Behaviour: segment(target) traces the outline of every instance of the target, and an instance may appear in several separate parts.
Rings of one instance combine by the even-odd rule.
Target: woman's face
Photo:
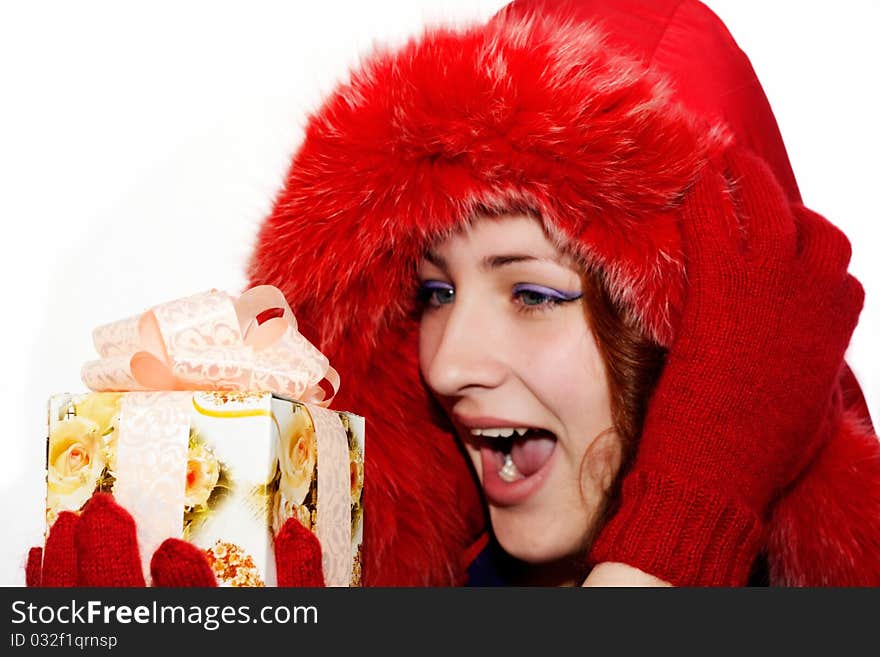
[[[586,318],[580,273],[571,260],[553,246],[536,220],[522,215],[476,220],[468,230],[434,246],[420,266],[421,296],[424,306],[420,330],[420,367],[427,384],[450,416],[482,482],[495,535],[508,554],[532,564],[544,564],[581,555],[588,545],[596,517],[619,463],[603,448],[586,453],[600,434],[613,426],[605,369]],[[602,467],[593,467],[594,455]]]

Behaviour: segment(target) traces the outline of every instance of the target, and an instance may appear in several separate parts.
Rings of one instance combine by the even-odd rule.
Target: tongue
[[[527,477],[538,471],[548,460],[553,450],[556,441],[552,434],[545,431],[535,433],[531,432],[526,436],[515,441],[512,446],[510,454],[513,461],[519,471],[523,476]]]

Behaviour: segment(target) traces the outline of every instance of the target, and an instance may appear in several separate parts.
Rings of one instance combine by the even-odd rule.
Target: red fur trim
[[[606,269],[614,293],[638,309],[649,333],[668,342],[683,286],[679,238],[670,212],[701,167],[714,140],[693,129],[684,113],[669,106],[663,82],[632,60],[604,48],[600,34],[574,22],[527,15],[459,32],[439,28],[406,45],[399,54],[377,53],[328,99],[311,121],[271,216],[264,223],[250,270],[251,284],[272,283],[284,291],[308,335],[332,360],[344,379],[336,404],[369,417],[368,471],[366,481],[365,583],[456,583],[462,576],[457,557],[483,526],[478,492],[449,431],[431,418],[430,402],[418,375],[416,324],[412,318],[416,265],[430,242],[459,228],[481,208],[527,207],[541,213],[550,235]]]
[[[322,338],[331,350],[358,324],[358,343],[372,348],[382,324],[399,321],[408,308],[413,268],[429,242],[458,229],[482,207],[497,209],[527,206],[541,215],[549,232],[565,247],[574,247],[587,261],[603,266],[614,294],[636,308],[648,332],[666,345],[672,336],[674,310],[680,306],[683,284],[679,239],[672,211],[722,137],[705,126],[696,129],[693,119],[671,100],[665,82],[636,61],[604,46],[600,32],[573,21],[527,14],[458,32],[439,28],[408,44],[398,54],[377,53],[327,100],[310,124],[273,213],[264,226],[250,273],[255,280],[288,281],[297,269],[309,269],[313,286],[331,306],[342,298],[350,312],[331,314],[320,321]],[[293,302],[307,303],[301,287],[291,294]],[[341,255],[335,259],[324,251],[330,244]]]
[[[577,24],[528,16],[456,33],[442,28],[408,44],[398,55],[379,53],[332,95],[312,121],[271,216],[264,223],[250,270],[251,284],[276,284],[290,300],[307,333],[333,361],[345,381],[336,405],[369,417],[365,583],[455,583],[462,578],[456,558],[483,526],[478,493],[450,432],[432,419],[430,402],[418,375],[416,324],[412,319],[415,265],[430,242],[461,227],[479,207],[500,208],[525,205],[539,211],[555,238],[605,266],[616,294],[645,310],[645,323],[658,338],[670,337],[670,311],[681,295],[678,237],[669,211],[702,164],[706,147],[681,113],[669,109],[662,83],[628,59],[608,53],[597,33]]]
[[[839,431],[792,490],[778,503],[771,520],[768,549],[771,580],[773,584],[794,586],[880,586],[880,536],[877,529],[880,516],[880,441],[856,412],[848,412]]]
[[[430,243],[461,228],[480,210],[528,209],[539,213],[552,240],[605,271],[612,294],[635,311],[647,334],[666,346],[671,342],[684,293],[683,264],[675,215],[677,204],[707,162],[729,139],[723,130],[702,125],[670,99],[664,79],[604,43],[599,31],[555,16],[512,15],[461,31],[434,29],[395,53],[378,51],[333,93],[313,117],[272,212],[263,225],[249,270],[250,284],[274,284],[291,302],[304,334],[328,355],[342,376],[343,386],[333,406],[361,413],[368,419],[364,584],[454,584],[463,581],[460,557],[485,525],[479,493],[448,425],[436,413],[418,373],[417,322],[414,314],[415,268]],[[804,532],[794,510],[780,504],[775,555],[789,562],[787,532]],[[818,497],[826,481],[816,480],[803,488]]]

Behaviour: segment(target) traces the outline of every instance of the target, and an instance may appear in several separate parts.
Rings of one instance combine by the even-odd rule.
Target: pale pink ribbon
[[[339,376],[326,357],[298,332],[295,318],[280,289],[266,285],[249,289],[236,299],[216,290],[160,304],[142,314],[98,327],[92,334],[100,359],[83,365],[82,379],[91,390],[137,392],[126,396],[120,420],[115,496],[135,517],[145,577],[149,583],[149,559],[163,538],[182,536],[181,512],[185,490],[185,473],[191,397],[176,391],[219,390],[270,392],[309,404],[315,421],[322,467],[318,471],[320,509],[317,530],[322,543],[324,573],[328,586],[348,586],[351,573],[350,542],[350,513],[347,441],[337,415],[314,407],[328,407],[339,387]],[[260,323],[257,318],[268,310],[281,311],[281,315]],[[324,379],[332,386],[333,394],[329,399],[319,384]]]
[[[96,391],[198,390],[267,391],[323,407],[329,406],[339,387],[339,376],[326,357],[298,332],[296,320],[283,294],[275,286],[263,285],[249,289],[236,299],[224,292],[213,290],[158,305],[142,314],[98,327],[93,332],[93,340],[101,359],[88,362],[82,367],[81,378],[89,388]],[[268,310],[282,310],[282,315],[259,323],[256,318]],[[328,398],[319,383],[326,379],[334,393]]]

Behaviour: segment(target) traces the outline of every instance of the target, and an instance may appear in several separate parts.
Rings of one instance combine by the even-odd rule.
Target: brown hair
[[[620,461],[614,477],[608,483],[604,503],[597,511],[590,542],[613,512],[619,499],[621,482],[633,459],[642,429],[648,402],[656,384],[665,361],[667,350],[646,337],[634,313],[612,299],[601,271],[594,267],[587,267],[583,276],[583,298],[588,324],[595,338],[606,372],[613,426],[598,436],[585,453],[581,466],[582,471],[591,465],[601,473],[610,458]],[[614,453],[605,452],[610,439]]]
[[[653,391],[666,358],[666,349],[647,338],[639,326],[637,319],[631,311],[614,302],[609,293],[601,272],[594,268],[587,271],[584,277],[584,298],[590,327],[594,335],[607,372],[614,428],[626,446],[627,461],[631,458],[643,424],[648,399]]]

